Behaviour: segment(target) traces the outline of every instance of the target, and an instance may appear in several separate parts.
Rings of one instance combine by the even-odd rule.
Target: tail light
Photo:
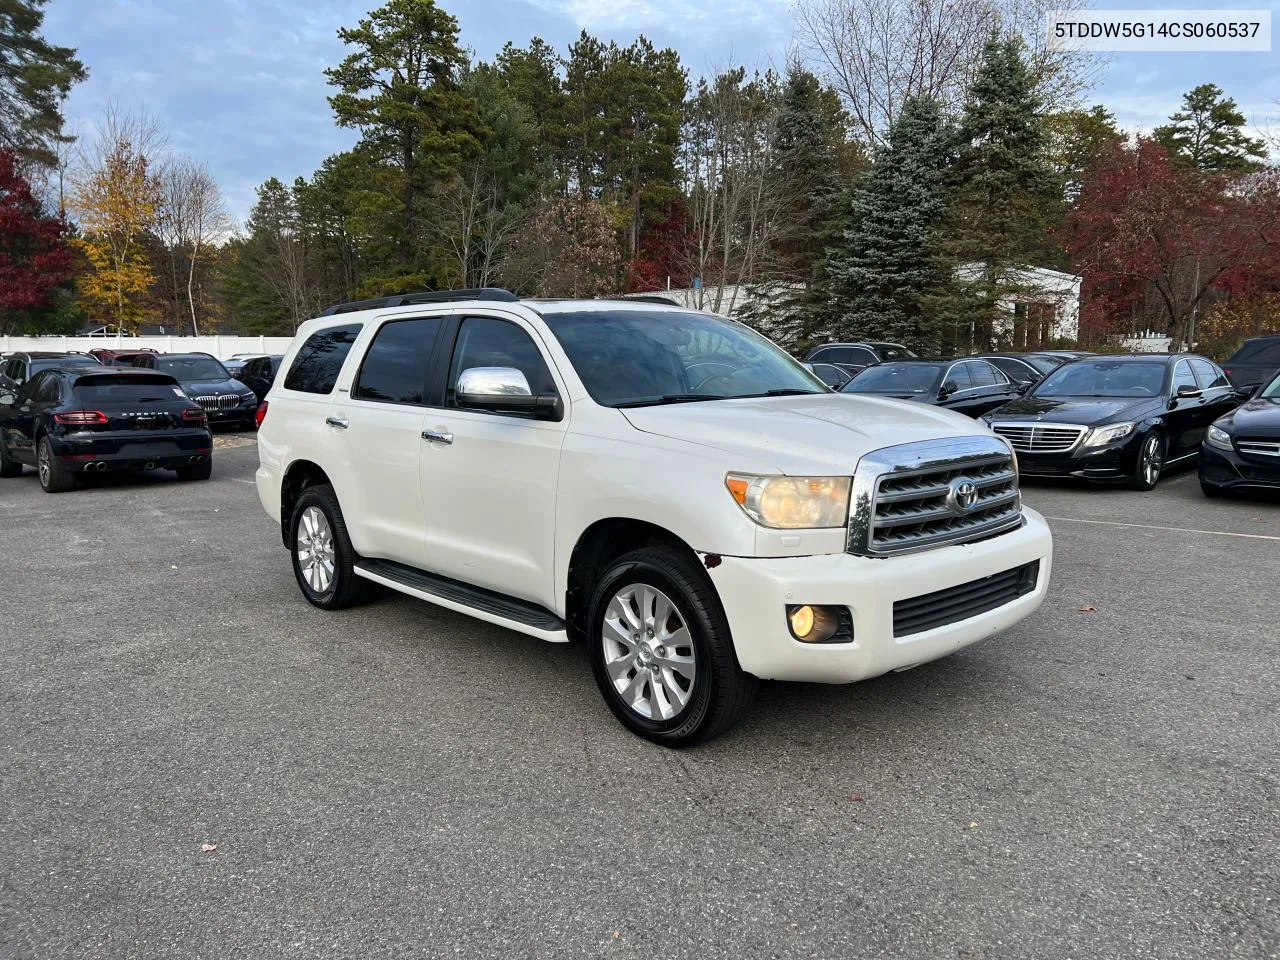
[[[255,414],[255,427],[260,428],[264,420],[268,410],[268,402],[264,400],[258,407]]]
[[[105,414],[99,411],[81,410],[79,411],[68,411],[54,414],[54,421],[59,424],[72,425],[99,424],[105,424],[109,421]]]
[[[182,411],[182,420],[186,422],[204,422],[206,419],[205,411],[201,408],[187,408]]]

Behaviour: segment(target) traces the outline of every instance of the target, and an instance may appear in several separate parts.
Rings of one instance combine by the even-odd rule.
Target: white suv
[[[258,438],[260,499],[282,530],[302,593],[316,607],[336,610],[367,598],[374,583],[549,641],[586,640],[598,685],[615,716],[636,733],[672,747],[700,741],[731,726],[748,707],[758,678],[843,683],[929,662],[1016,623],[1041,605],[1050,575],[1052,538],[1041,516],[1021,506],[1014,453],[1001,438],[961,415],[914,403],[834,393],[782,350],[740,323],[647,300],[535,301],[493,289],[394,297],[336,307],[302,325],[269,395]]]

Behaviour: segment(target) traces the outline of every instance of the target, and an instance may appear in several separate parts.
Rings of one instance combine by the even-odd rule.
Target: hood
[[[188,395],[210,395],[241,394],[247,392],[244,384],[234,379],[218,379],[214,380],[179,380],[181,386]]]
[[[1247,402],[1219,421],[1225,425],[1236,435],[1268,439],[1280,438],[1280,398],[1257,398]]]
[[[1025,420],[1036,422],[1080,424],[1090,426],[1108,423],[1142,419],[1162,412],[1166,406],[1162,398],[1102,398],[1080,397],[1046,398],[1031,396],[1025,396],[1005,404],[983,417],[990,421],[1006,420],[1010,421]]]
[[[721,450],[743,461],[731,469],[772,471],[795,475],[851,475],[860,457],[873,450],[916,441],[989,434],[985,428],[966,416],[927,405],[865,395],[828,394],[683,403],[620,410],[633,426],[644,432]]]

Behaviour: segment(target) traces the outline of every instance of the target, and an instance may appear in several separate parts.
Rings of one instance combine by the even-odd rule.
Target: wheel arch
[[[308,460],[296,460],[288,467],[281,482],[281,530],[282,540],[287,549],[290,545],[292,534],[292,517],[295,504],[302,491],[309,487],[319,485],[332,485],[329,476],[318,464]]]
[[[683,539],[663,526],[647,521],[626,517],[609,517],[594,521],[580,534],[570,554],[567,570],[565,598],[565,618],[571,640],[581,637],[585,630],[585,621],[592,588],[598,576],[613,559],[633,550],[647,546],[662,545],[670,547],[698,560],[700,555]]]

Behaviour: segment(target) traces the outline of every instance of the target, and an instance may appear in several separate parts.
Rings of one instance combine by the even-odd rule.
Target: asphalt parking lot
[[[630,735],[606,711],[580,648],[548,645],[403,597],[332,615],[313,610],[300,597],[277,531],[260,510],[251,480],[257,456],[249,439],[217,451],[213,481],[180,485],[164,474],[47,496],[32,473],[0,484],[5,549],[0,554],[0,957],[532,957],[1259,958],[1280,956],[1280,502],[1202,499],[1193,471],[1166,480],[1154,494],[1029,485],[1025,500],[1049,517],[1057,541],[1054,580],[1043,610],[1008,633],[916,670],[846,687],[768,684],[747,723],[695,751],[668,752]]]

